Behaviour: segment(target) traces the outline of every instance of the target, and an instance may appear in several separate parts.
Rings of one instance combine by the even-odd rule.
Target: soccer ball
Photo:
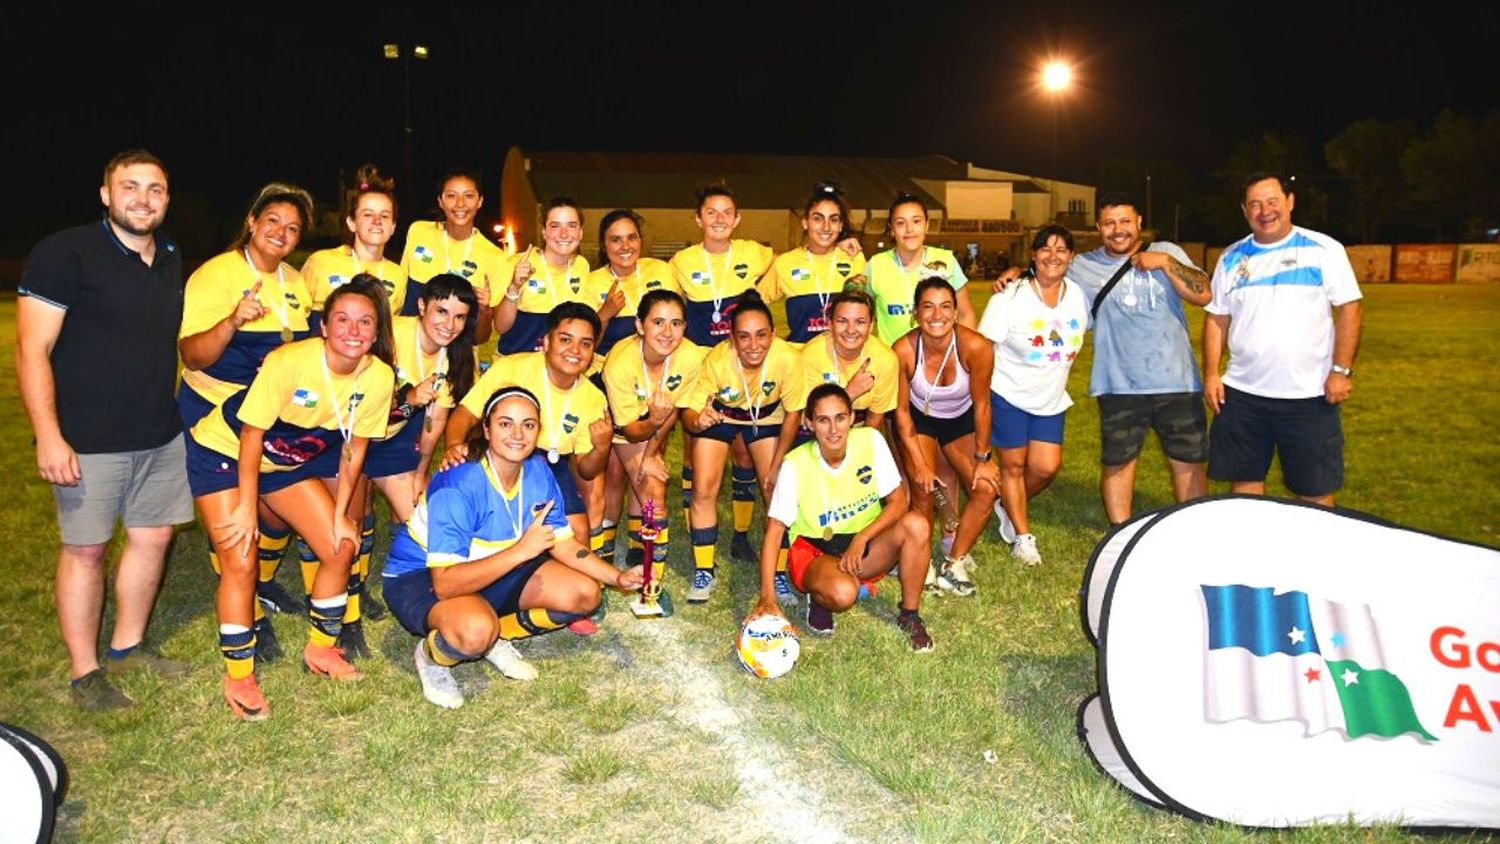
[[[761,678],[772,679],[785,675],[795,666],[800,653],[800,644],[796,629],[786,618],[775,615],[760,615],[748,620],[742,628],[737,643],[737,654],[742,665],[750,672]]]

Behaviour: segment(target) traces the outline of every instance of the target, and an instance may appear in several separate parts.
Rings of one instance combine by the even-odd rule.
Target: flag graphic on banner
[[[1205,672],[1205,713],[1208,721],[1219,723],[1243,719],[1266,723],[1290,720],[1304,724],[1306,736],[1337,729],[1350,739],[1368,735],[1392,737],[1412,732],[1431,742],[1437,739],[1420,725],[1405,684],[1386,669],[1375,624],[1367,605],[1334,603],[1295,590],[1276,594],[1268,587],[1201,585],[1208,630]]]

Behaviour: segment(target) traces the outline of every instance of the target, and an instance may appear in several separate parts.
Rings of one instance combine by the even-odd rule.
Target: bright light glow
[[[399,45],[390,43],[388,43],[383,45],[383,55],[385,59],[399,59],[400,51]]]
[[[1066,90],[1070,86],[1072,79],[1072,70],[1070,66],[1060,61],[1054,61],[1047,64],[1042,70],[1042,85],[1047,91],[1058,92]]]
[[[428,59],[429,55],[429,50],[427,46],[418,44],[413,47],[413,57],[420,60]]]

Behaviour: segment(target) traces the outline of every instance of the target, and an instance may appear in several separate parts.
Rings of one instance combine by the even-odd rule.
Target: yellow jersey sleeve
[[[389,366],[379,359],[368,357],[365,371],[354,377],[356,384],[355,391],[357,404],[354,409],[355,417],[351,425],[353,435],[373,439],[380,439],[386,436],[394,389],[394,374]]]
[[[477,419],[482,419],[484,406],[490,397],[502,386],[515,383],[513,371],[515,359],[522,356],[508,356],[498,358],[477,380],[460,402],[461,407],[467,410]]]
[[[234,312],[239,299],[245,296],[259,280],[261,286],[255,298],[267,309],[263,316],[242,326],[239,331],[279,332],[284,326],[295,332],[307,332],[311,299],[301,274],[284,263],[277,272],[263,273],[252,268],[241,252],[226,252],[206,262],[189,278],[184,293],[184,313],[179,339],[208,330]]]
[[[678,395],[676,406],[681,409],[691,409],[700,412],[710,398],[718,394],[723,378],[720,371],[725,367],[726,352],[732,355],[732,343],[723,343],[705,352],[701,347],[694,347],[704,354],[696,374],[689,385]],[[684,346],[691,345],[685,342]]]

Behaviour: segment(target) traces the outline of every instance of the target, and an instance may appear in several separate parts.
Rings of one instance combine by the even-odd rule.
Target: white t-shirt
[[[1082,346],[1089,319],[1089,303],[1079,285],[1065,278],[1057,307],[1048,307],[1039,296],[1034,281],[1023,281],[990,298],[979,324],[979,332],[995,344],[995,359],[991,390],[1019,409],[1038,416],[1050,416],[1067,410],[1073,403],[1066,389],[1069,372]]]
[[[902,477],[884,437],[878,431],[863,426],[851,427],[845,458],[837,469],[829,467],[818,452],[815,463],[826,475],[805,489],[799,488],[798,460],[785,459],[779,470],[767,514],[788,527],[797,521],[800,496],[808,496],[815,487],[822,495],[809,503],[830,511],[859,497],[862,489],[868,489],[859,473],[866,460],[859,454],[868,454],[873,474],[873,483],[877,498],[884,499],[902,484]],[[798,448],[818,449],[817,442],[810,442]]]
[[[1330,308],[1363,298],[1346,252],[1339,242],[1321,233],[1294,226],[1290,235],[1273,244],[1259,244],[1250,235],[1232,245],[1221,256],[1212,277],[1212,300],[1205,308],[1211,314],[1229,316],[1228,343],[1231,358],[1223,380],[1227,386],[1262,397],[1295,399],[1321,396],[1332,359],[1334,332]]]

